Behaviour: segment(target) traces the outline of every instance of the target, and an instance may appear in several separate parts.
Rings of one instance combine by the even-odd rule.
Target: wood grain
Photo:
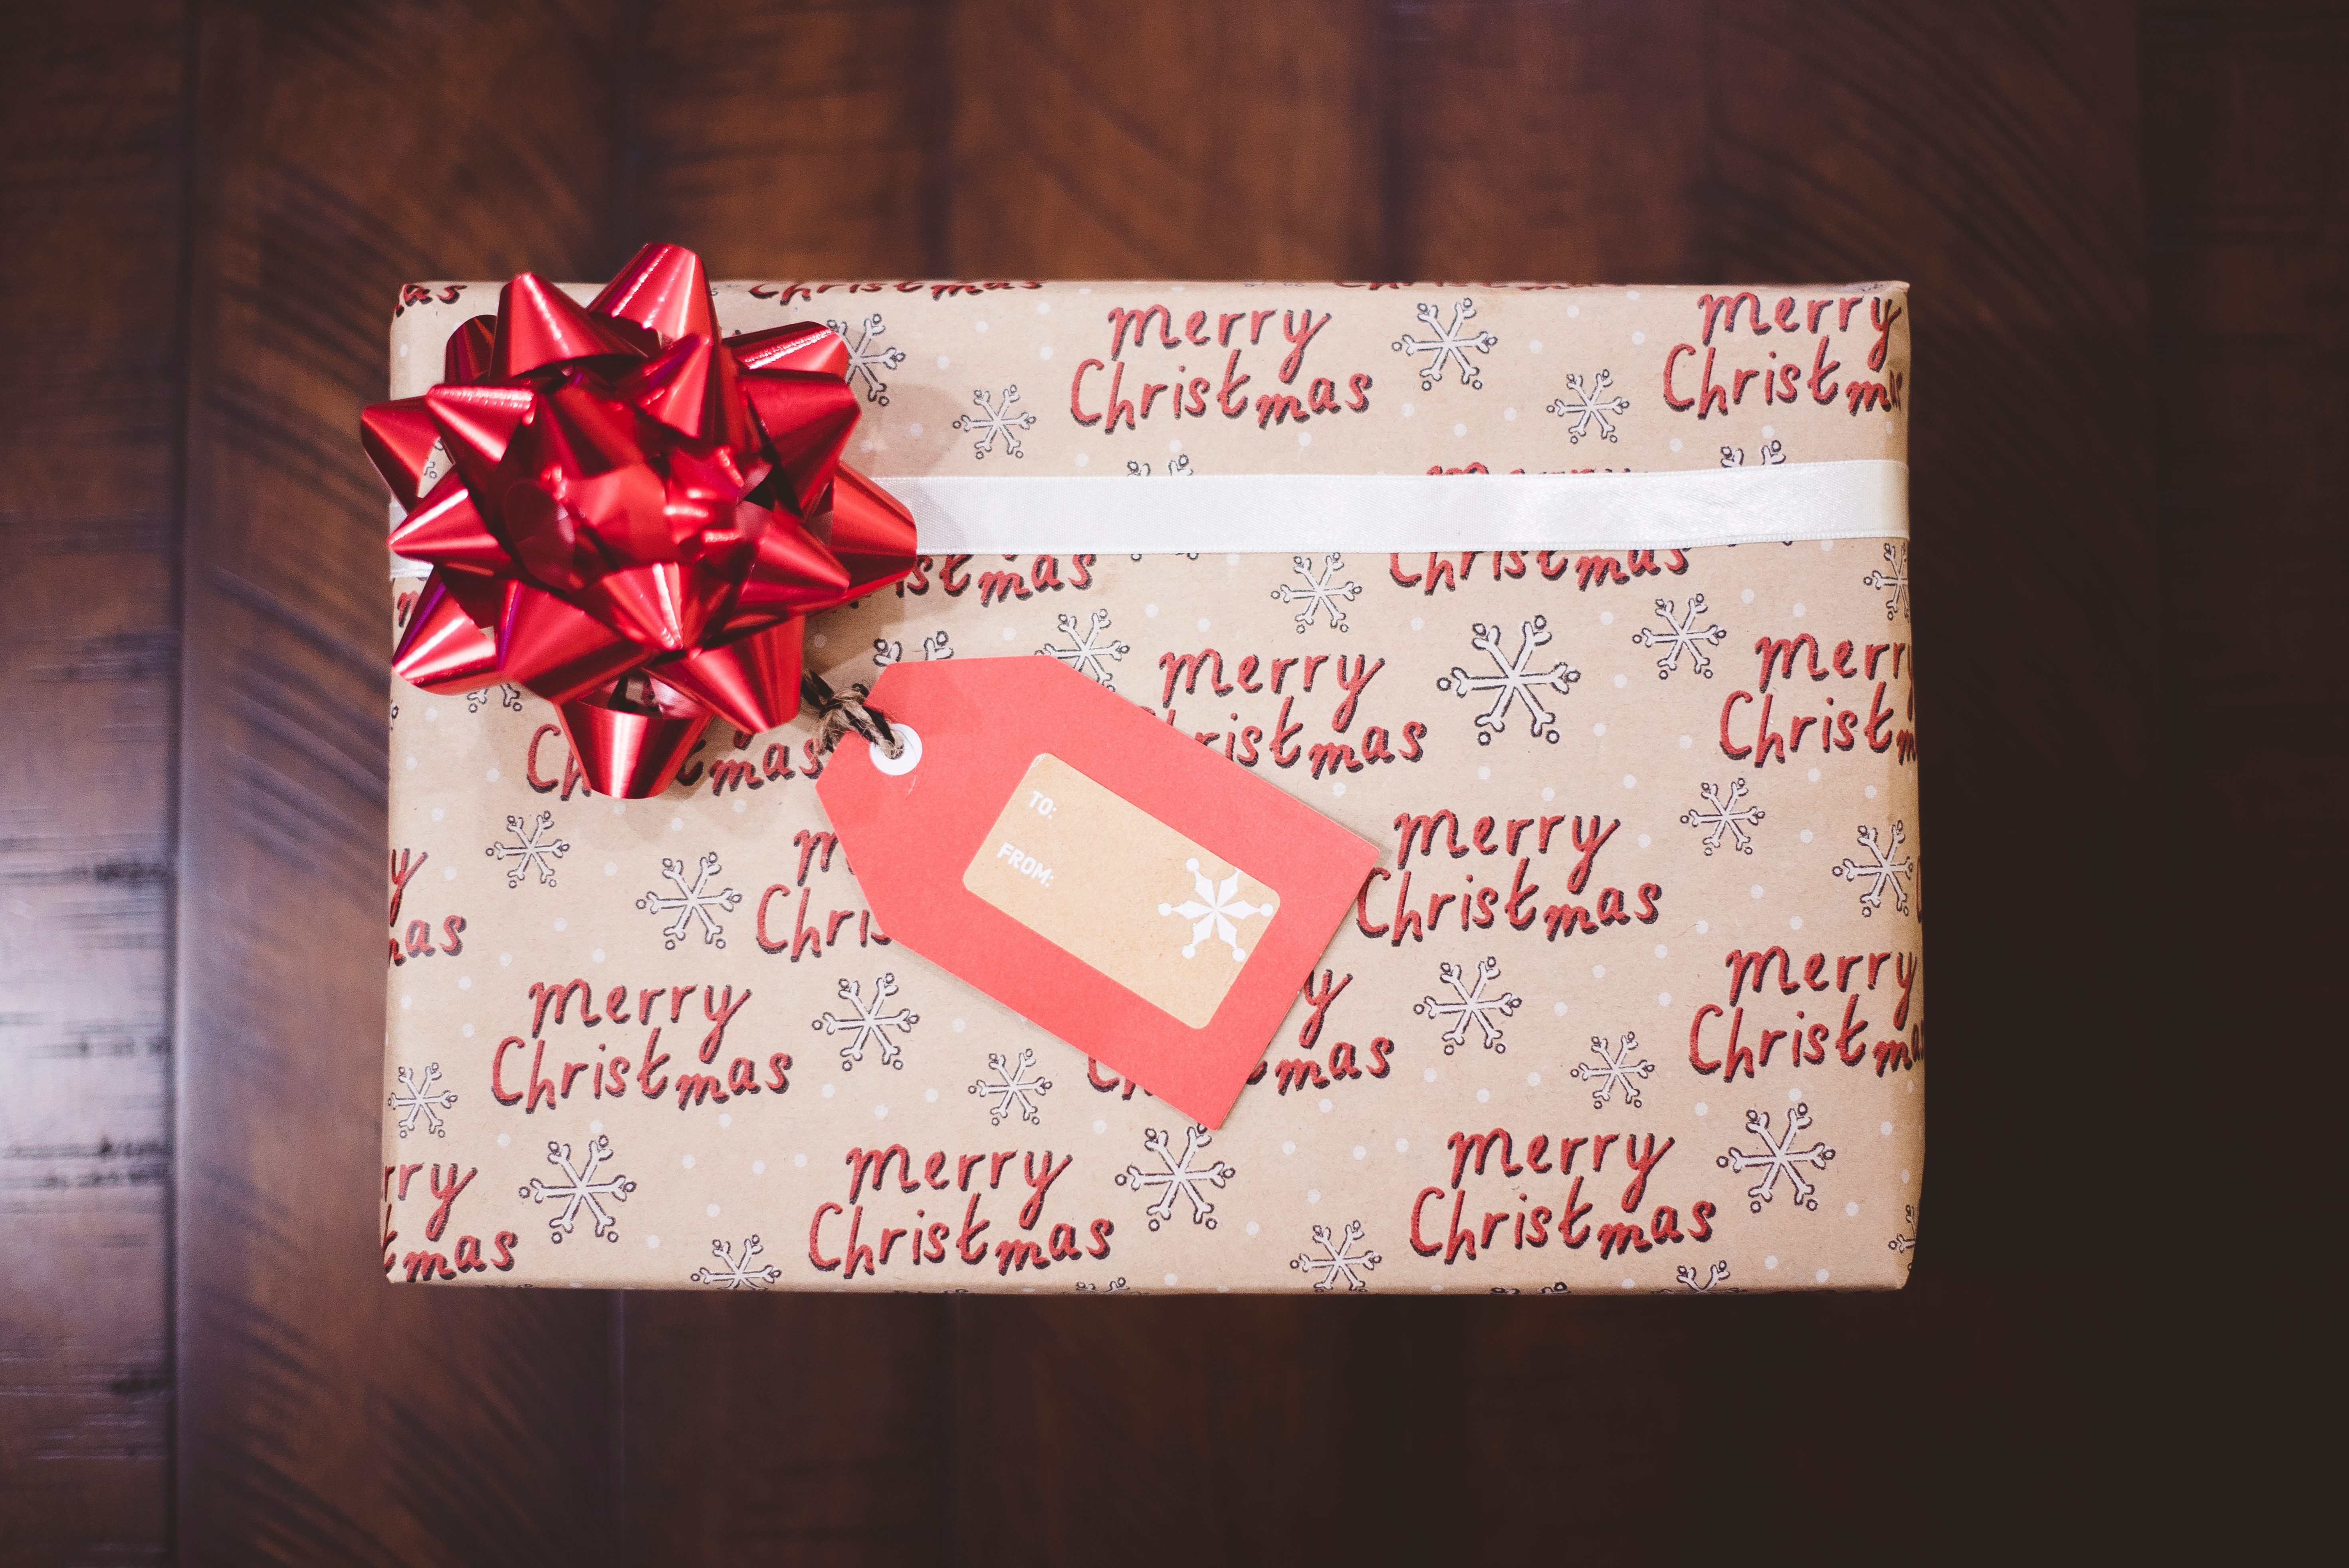
[[[384,396],[386,316],[404,280],[521,270],[588,276],[612,250],[611,74],[622,32],[616,6],[218,6],[201,15],[189,389],[180,990],[178,1144],[179,1558],[185,1563],[510,1562],[521,1539],[552,1561],[605,1561],[613,1542],[617,1401],[610,1297],[384,1288],[378,1273],[387,704],[384,493],[353,440],[357,408]]]
[[[11,36],[13,86],[0,106],[0,334],[11,346],[11,372],[0,380],[0,685],[10,694],[7,738],[0,740],[0,1555],[20,1563],[161,1562],[168,1548],[170,1381],[168,1323],[173,739],[178,642],[176,484],[183,60],[175,5],[155,4],[114,18],[53,9]]]

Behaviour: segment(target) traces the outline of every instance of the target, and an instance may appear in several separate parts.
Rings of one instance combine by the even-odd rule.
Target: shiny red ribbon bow
[[[589,785],[604,795],[642,799],[664,790],[713,716],[755,734],[788,721],[799,709],[804,617],[889,585],[911,570],[917,541],[911,514],[871,480],[838,460],[858,418],[844,343],[820,324],[792,324],[720,340],[704,267],[692,251],[647,244],[585,308],[533,273],[519,274],[501,294],[498,315],[470,319],[447,340],[444,382],[422,396],[369,407],[361,417],[365,449],[407,511],[388,538],[393,551],[433,564],[392,661],[400,677],[439,694],[514,681],[554,704]],[[451,469],[422,495],[437,441]]]

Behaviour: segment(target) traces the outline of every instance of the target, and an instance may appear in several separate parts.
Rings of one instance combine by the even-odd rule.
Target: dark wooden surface
[[[2309,641],[2342,602],[2341,509],[2319,459],[2343,427],[2349,26],[2340,7],[2119,4],[1930,8],[1756,3],[1000,5],[209,4],[10,6],[11,89],[0,101],[0,679],[13,701],[0,777],[0,1561],[44,1563],[1477,1560],[1564,1549],[1617,1560],[2012,1553],[2020,1528],[2110,1548],[2122,1518],[2168,1532],[2178,1514],[2135,1455],[2219,1351],[2207,1323],[2141,1363],[2145,1308],[2188,1292],[2286,1286],[2327,1178],[2315,1099],[2247,1117],[2238,1094],[2327,1050],[2312,981],[2338,941],[2339,836],[2317,826],[2342,759],[2336,701]],[[385,708],[380,491],[351,438],[356,407],[382,393],[384,314],[413,276],[600,275],[647,237],[698,246],[719,275],[1236,275],[1693,279],[1905,276],[1916,285],[1915,507],[1936,887],[1931,1199],[1915,1283],[1901,1295],[1691,1302],[1069,1301],[386,1291],[374,1275]]]

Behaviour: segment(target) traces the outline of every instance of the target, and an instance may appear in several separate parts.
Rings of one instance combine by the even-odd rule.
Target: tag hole
[[[921,759],[924,746],[918,734],[911,726],[892,720],[891,730],[903,741],[903,751],[895,760],[887,757],[881,747],[868,742],[868,757],[874,769],[886,776],[901,776],[912,771]]]

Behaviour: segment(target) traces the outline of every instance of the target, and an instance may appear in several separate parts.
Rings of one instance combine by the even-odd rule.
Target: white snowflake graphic
[[[1319,1271],[1321,1277],[1313,1283],[1312,1289],[1326,1292],[1342,1279],[1351,1293],[1367,1290],[1366,1274],[1381,1263],[1380,1255],[1367,1250],[1353,1252],[1353,1244],[1363,1240],[1364,1229],[1360,1221],[1348,1221],[1341,1236],[1333,1242],[1330,1227],[1317,1224],[1311,1227],[1312,1240],[1326,1254],[1318,1256],[1309,1251],[1289,1262],[1291,1269],[1308,1272]]]
[[[1889,1250],[1896,1253],[1913,1253],[1917,1244],[1915,1237],[1909,1234],[1897,1234],[1888,1243]],[[1904,1205],[1908,1226],[1912,1232],[1916,1227],[1916,1212],[1913,1205]]]
[[[898,347],[875,347],[873,341],[885,331],[880,313],[874,313],[863,321],[859,338],[852,344],[847,341],[848,329],[842,322],[827,321],[825,325],[843,340],[850,356],[850,366],[844,378],[853,386],[861,375],[866,383],[868,400],[882,407],[889,405],[886,384],[880,379],[874,367],[894,370],[905,361],[905,351]]]
[[[1181,454],[1168,459],[1164,477],[1191,477],[1194,473],[1189,454]],[[1126,466],[1129,477],[1151,477],[1154,469],[1148,461],[1129,460]],[[1196,559],[1195,553],[1189,558]]]
[[[869,1006],[861,996],[861,985],[844,977],[839,981],[837,994],[855,1010],[853,1017],[836,1017],[829,1011],[812,1021],[811,1027],[828,1036],[850,1030],[851,1037],[840,1050],[844,1072],[864,1059],[867,1041],[878,1044],[881,1064],[902,1070],[901,1044],[888,1037],[891,1026],[909,1035],[918,1021],[918,1015],[902,1007],[895,1014],[885,1015],[879,1010],[886,998],[897,994],[894,973],[885,973],[875,979],[875,994]]]
[[[1025,1076],[1036,1058],[1032,1048],[1022,1048],[1015,1064],[1005,1054],[990,1053],[988,1058],[988,1068],[999,1076],[994,1081],[983,1078],[968,1086],[969,1094],[994,1097],[995,1101],[990,1112],[990,1125],[999,1125],[1016,1108],[1023,1122],[1040,1124],[1040,1115],[1035,1100],[1051,1088],[1050,1080]]]
[[[1544,615],[1521,623],[1521,645],[1513,659],[1504,656],[1500,642],[1503,627],[1475,624],[1473,645],[1491,657],[1498,667],[1495,673],[1474,676],[1455,665],[1448,676],[1438,678],[1438,687],[1462,696],[1495,694],[1493,707],[1475,719],[1478,745],[1489,745],[1492,737],[1506,730],[1506,718],[1513,702],[1522,701],[1529,714],[1533,735],[1555,744],[1559,738],[1555,717],[1544,708],[1535,694],[1541,686],[1563,696],[1571,695],[1572,685],[1579,680],[1580,673],[1560,661],[1546,672],[1528,669],[1533,651],[1552,640]]]
[[[1791,1148],[1795,1136],[1813,1124],[1806,1104],[1797,1104],[1788,1114],[1785,1133],[1775,1140],[1770,1134],[1770,1112],[1750,1109],[1746,1119],[1747,1130],[1764,1141],[1765,1152],[1747,1155],[1733,1146],[1715,1161],[1717,1166],[1739,1174],[1749,1169],[1763,1169],[1764,1174],[1758,1184],[1748,1190],[1751,1212],[1758,1213],[1764,1203],[1772,1201],[1776,1180],[1782,1172],[1791,1180],[1797,1206],[1816,1211],[1816,1185],[1806,1181],[1795,1166],[1806,1163],[1823,1171],[1836,1151],[1820,1141],[1799,1151]]]
[[[517,887],[526,873],[534,867],[543,886],[556,886],[554,860],[568,852],[568,842],[552,836],[553,812],[542,810],[528,823],[523,816],[511,815],[506,818],[506,828],[515,835],[516,843],[496,842],[485,849],[486,856],[501,861],[512,857],[517,862],[507,872],[509,888]]]
[[[405,1112],[399,1119],[398,1136],[406,1140],[420,1116],[429,1134],[445,1138],[445,1126],[438,1111],[452,1107],[459,1098],[452,1089],[433,1093],[430,1086],[440,1077],[438,1062],[428,1063],[419,1080],[412,1068],[403,1065],[397,1069],[401,1089],[388,1097],[389,1108]]]
[[[999,436],[1007,454],[1016,459],[1025,456],[1014,431],[1031,428],[1039,418],[1031,412],[1013,418],[1009,408],[1019,397],[1016,384],[1005,387],[999,404],[992,404],[984,389],[974,389],[973,400],[982,414],[959,416],[951,428],[967,432],[983,432],[974,443],[975,459],[984,459]]]
[[[476,714],[494,700],[503,708],[520,712],[523,707],[521,689],[510,683],[501,683],[493,686],[478,688],[466,694],[468,714]]]
[[[1090,620],[1081,631],[1076,615],[1065,613],[1056,617],[1059,630],[1071,640],[1068,647],[1048,645],[1038,650],[1038,654],[1053,657],[1114,691],[1113,676],[1105,660],[1122,660],[1131,650],[1127,643],[1104,639],[1103,634],[1111,624],[1111,613],[1103,607],[1092,610]]]
[[[675,922],[663,931],[665,949],[674,950],[696,921],[699,922],[705,944],[724,949],[723,928],[711,913],[712,909],[732,912],[744,895],[738,890],[729,887],[715,892],[707,892],[709,882],[719,871],[719,858],[715,851],[703,854],[698,864],[698,876],[689,889],[684,881],[685,862],[663,857],[661,872],[678,890],[675,897],[649,891],[635,906],[657,915],[677,913]]]
[[[1269,916],[1274,911],[1274,902],[1254,906],[1237,897],[1240,875],[1237,870],[1219,884],[1201,871],[1199,861],[1191,858],[1185,864],[1195,879],[1195,896],[1178,906],[1162,902],[1157,908],[1161,917],[1178,916],[1193,923],[1191,940],[1181,951],[1185,959],[1195,957],[1198,945],[1213,936],[1230,946],[1234,963],[1245,962],[1248,951],[1239,944],[1239,933],[1235,923],[1259,914]]]
[[[688,1276],[690,1283],[721,1285],[730,1291],[742,1289],[763,1290],[781,1277],[781,1269],[772,1264],[752,1267],[752,1259],[763,1251],[761,1239],[754,1233],[743,1239],[740,1258],[736,1257],[729,1242],[714,1239],[711,1244],[712,1254],[723,1264],[722,1268],[701,1267]]]
[[[1446,1056],[1464,1041],[1472,1020],[1481,1030],[1481,1044],[1498,1054],[1506,1053],[1501,1027],[1493,1021],[1493,1014],[1509,1017],[1523,1001],[1511,992],[1487,997],[1486,987],[1501,973],[1497,959],[1488,955],[1479,960],[1473,986],[1465,982],[1461,965],[1446,961],[1439,965],[1439,977],[1455,992],[1454,999],[1441,1001],[1430,995],[1413,1006],[1414,1014],[1433,1020],[1451,1016],[1455,1022],[1442,1037]]]
[[[1897,912],[1909,913],[1909,897],[1905,879],[1914,879],[1915,860],[1893,861],[1892,854],[1905,840],[1905,822],[1894,821],[1890,826],[1889,842],[1886,844],[1874,826],[1859,826],[1857,841],[1875,858],[1872,863],[1862,864],[1847,857],[1841,864],[1829,868],[1831,874],[1856,883],[1866,878],[1870,885],[1858,894],[1864,918],[1879,910],[1888,885],[1894,893]]]
[[[1883,544],[1883,555],[1891,570],[1875,570],[1863,579],[1863,584],[1873,589],[1892,589],[1892,597],[1887,601],[1887,621],[1908,617],[1909,598],[1909,552],[1907,544],[1893,542]]]
[[[1773,438],[1766,441],[1755,450],[1759,466],[1783,465],[1786,459],[1783,440]],[[1744,449],[1728,446],[1719,448],[1722,467],[1725,469],[1744,467],[1745,463]]]
[[[595,1181],[596,1171],[612,1154],[608,1135],[597,1134],[587,1146],[587,1158],[584,1170],[574,1166],[570,1144],[549,1141],[547,1161],[559,1167],[566,1179],[564,1184],[547,1184],[534,1178],[517,1193],[535,1204],[552,1199],[564,1200],[563,1211],[550,1218],[551,1242],[559,1245],[574,1230],[581,1208],[588,1210],[595,1236],[616,1243],[619,1238],[616,1218],[605,1211],[599,1199],[623,1202],[637,1185],[624,1175]]]
[[[1592,1037],[1590,1047],[1603,1065],[1578,1064],[1570,1068],[1568,1076],[1578,1081],[1598,1083],[1592,1094],[1594,1109],[1604,1109],[1611,1094],[1619,1087],[1629,1106],[1637,1109],[1644,1105],[1635,1078],[1645,1078],[1654,1071],[1655,1062],[1644,1059],[1632,1066],[1628,1059],[1636,1047],[1636,1034],[1628,1031],[1611,1053],[1603,1037]]]
[[[1463,384],[1481,390],[1481,374],[1468,358],[1466,350],[1474,348],[1480,354],[1488,353],[1499,341],[1494,334],[1485,331],[1471,335],[1465,333],[1464,325],[1477,315],[1472,299],[1464,297],[1457,303],[1449,327],[1441,323],[1441,305],[1434,302],[1420,302],[1416,307],[1417,318],[1437,335],[1424,341],[1408,333],[1392,344],[1393,350],[1413,356],[1424,353],[1432,355],[1428,364],[1416,366],[1423,390],[1432,389],[1442,378],[1449,361],[1457,360]]]
[[[1119,1276],[1102,1285],[1095,1285],[1087,1282],[1080,1282],[1074,1287],[1077,1292],[1103,1294],[1127,1292],[1128,1288],[1124,1276]]]
[[[1179,1159],[1173,1153],[1171,1135],[1164,1130],[1145,1130],[1144,1150],[1158,1156],[1167,1169],[1149,1173],[1133,1165],[1114,1178],[1115,1183],[1139,1193],[1148,1187],[1164,1188],[1158,1202],[1148,1207],[1149,1227],[1154,1233],[1172,1214],[1178,1196],[1189,1199],[1192,1222],[1215,1230],[1214,1206],[1199,1190],[1203,1181],[1220,1190],[1237,1171],[1220,1160],[1203,1166],[1195,1162],[1198,1153],[1213,1140],[1204,1125],[1193,1124],[1186,1129],[1186,1146]]]
[[[1271,598],[1285,604],[1303,603],[1304,607],[1295,618],[1297,630],[1301,636],[1313,623],[1318,611],[1327,610],[1329,626],[1340,633],[1350,631],[1343,610],[1340,609],[1338,600],[1351,601],[1362,593],[1362,585],[1356,582],[1336,583],[1336,579],[1344,567],[1341,555],[1336,553],[1327,554],[1321,574],[1316,578],[1309,556],[1292,556],[1294,571],[1304,579],[1304,586],[1284,583],[1271,591]]]
[[[947,632],[942,629],[923,638],[919,645],[923,658],[926,661],[948,659],[955,655],[949,644]],[[901,641],[875,638],[874,642],[874,662],[876,666],[884,667],[905,661],[904,646]]]
[[[1736,802],[1747,794],[1747,781],[1742,777],[1734,777],[1732,783],[1728,799],[1723,801],[1716,786],[1709,781],[1700,783],[1700,792],[1713,810],[1692,809],[1679,819],[1687,826],[1711,826],[1713,830],[1702,841],[1703,852],[1709,857],[1721,843],[1725,832],[1733,835],[1735,850],[1750,855],[1753,851],[1752,840],[1746,828],[1760,823],[1766,814],[1759,807],[1736,810]]]
[[[1657,661],[1660,679],[1668,679],[1678,665],[1683,650],[1688,654],[1694,672],[1707,680],[1713,677],[1712,663],[1702,650],[1704,645],[1718,645],[1729,635],[1726,628],[1717,624],[1702,631],[1692,630],[1693,620],[1705,610],[1705,596],[1696,593],[1688,599],[1686,610],[1676,623],[1672,617],[1672,601],[1662,599],[1654,601],[1657,614],[1665,624],[1665,631],[1643,627],[1632,634],[1633,644],[1651,650],[1662,646],[1669,651]]]
[[[1619,394],[1611,398],[1603,396],[1611,384],[1611,371],[1601,367],[1588,385],[1579,374],[1568,374],[1566,382],[1574,400],[1563,398],[1554,400],[1545,410],[1559,417],[1578,416],[1568,430],[1569,444],[1577,443],[1595,422],[1600,438],[1612,442],[1619,438],[1616,425],[1608,418],[1610,414],[1619,417],[1630,407],[1629,398]]]
[[[1730,1265],[1723,1260],[1715,1260],[1711,1264],[1704,1278],[1701,1282],[1694,1267],[1687,1264],[1679,1265],[1675,1272],[1676,1281],[1690,1291],[1702,1294],[1711,1291],[1730,1277]],[[1733,1286],[1728,1294],[1737,1294]]]

